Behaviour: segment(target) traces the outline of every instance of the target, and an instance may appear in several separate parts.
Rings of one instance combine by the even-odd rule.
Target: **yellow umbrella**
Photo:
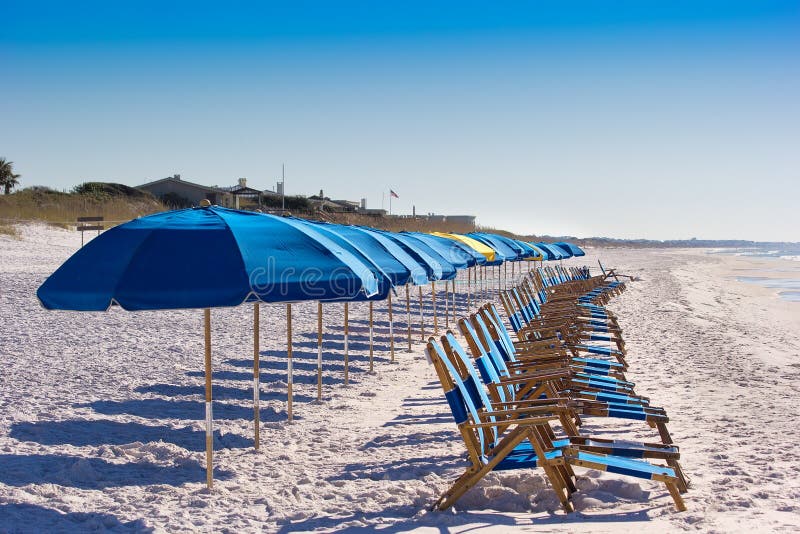
[[[430,232],[434,235],[458,241],[470,247],[486,257],[487,261],[491,262],[495,261],[495,250],[479,241],[464,235],[438,232]]]

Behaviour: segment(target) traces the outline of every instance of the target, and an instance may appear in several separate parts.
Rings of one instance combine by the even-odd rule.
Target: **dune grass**
[[[87,216],[102,216],[107,228],[144,215],[169,210],[168,206],[148,193],[120,184],[88,182],[78,186],[70,193],[53,190],[45,187],[30,187],[9,195],[0,195],[0,233],[7,235],[17,235],[14,222],[41,221],[65,228],[76,227],[76,218]],[[289,211],[298,217],[344,224],[364,225],[395,232],[404,231],[464,233],[478,230],[501,234],[516,238],[521,237],[500,229],[472,225],[458,221],[433,221],[420,217],[378,217],[355,213],[333,213],[308,210],[306,205],[292,205]]]
[[[327,213],[322,215],[326,221],[342,224],[348,224],[369,226],[384,230],[396,232],[403,231],[436,232],[449,232],[464,233],[474,231],[476,226],[458,222],[432,221],[420,218],[399,218],[377,217],[351,213]],[[309,218],[318,218],[310,215]]]
[[[15,238],[19,237],[18,231],[13,225],[9,224],[0,224],[0,235],[7,235]]]
[[[38,187],[25,189],[10,195],[0,196],[0,224],[8,225],[15,221],[23,222],[37,220],[64,227],[75,226],[77,217],[90,216],[102,216],[108,225],[115,225],[143,215],[166,210],[166,206],[149,195],[130,196],[98,191],[91,193],[66,193]]]

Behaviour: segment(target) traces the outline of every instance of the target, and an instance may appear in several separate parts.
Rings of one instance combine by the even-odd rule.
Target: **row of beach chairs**
[[[559,266],[532,270],[517,285],[498,293],[510,327],[506,325],[497,307],[491,301],[457,323],[463,342],[450,330],[438,341],[431,336],[425,352],[433,364],[469,456],[470,466],[436,502],[434,509],[446,510],[490,471],[542,468],[566,512],[574,511],[570,498],[576,490],[575,466],[663,482],[679,511],[686,510],[682,495],[687,489],[687,482],[679,462],[680,454],[667,429],[668,419],[665,409],[652,405],[647,397],[639,395],[625,375],[628,368],[625,345],[618,319],[604,304],[625,290],[625,283],[610,275],[591,276],[588,268],[566,268]],[[660,443],[610,439],[581,433],[581,424],[587,418],[612,418],[641,421],[657,431]]]

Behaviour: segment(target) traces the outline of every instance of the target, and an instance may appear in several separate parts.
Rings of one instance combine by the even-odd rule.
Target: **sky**
[[[325,194],[333,198],[366,199],[369,207],[388,207],[388,190],[395,190],[394,213],[476,214],[479,224],[532,234],[664,239],[696,238],[800,241],[800,3],[793,1],[637,1],[479,2],[474,1],[334,2],[49,2],[0,0],[4,23],[0,36],[0,156],[12,161],[25,186],[43,185],[66,190],[85,181],[110,181],[134,185],[178,173],[187,181],[230,186],[241,176],[253,187],[274,189],[285,162],[287,194]]]

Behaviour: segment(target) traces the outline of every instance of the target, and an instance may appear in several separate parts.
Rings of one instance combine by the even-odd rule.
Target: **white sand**
[[[735,281],[736,270],[796,263],[705,254],[701,251],[595,250],[584,262],[593,265],[598,251],[605,263],[643,278],[610,305],[622,317],[636,389],[669,411],[672,436],[681,447],[683,465],[694,486],[686,496],[688,512],[676,513],[663,485],[606,474],[588,473],[575,500],[579,512],[566,516],[537,470],[491,475],[461,500],[454,511],[431,513],[426,509],[465,467],[464,452],[432,369],[425,362],[417,333],[412,354],[405,353],[405,313],[397,306],[397,364],[388,363],[386,328],[378,328],[375,374],[366,373],[366,303],[351,306],[356,329],[351,347],[351,386],[342,386],[341,305],[326,305],[325,402],[314,404],[316,304],[295,305],[295,423],[286,424],[285,305],[262,306],[262,451],[252,449],[252,307],[213,311],[213,343],[217,482],[210,495],[204,486],[202,411],[202,314],[198,311],[130,313],[118,310],[93,314],[43,311],[34,298],[36,287],[79,246],[78,233],[37,226],[21,227],[21,241],[0,235],[0,357],[0,532],[83,531],[171,531],[213,530],[221,532],[384,529],[388,531],[582,531],[603,532],[699,530],[704,531],[796,531],[800,522],[800,468],[797,423],[800,386],[800,303],[780,302],[772,290]],[[594,419],[584,427],[602,436],[656,440],[656,433],[641,423]],[[385,306],[380,304],[377,320],[386,325]]]

